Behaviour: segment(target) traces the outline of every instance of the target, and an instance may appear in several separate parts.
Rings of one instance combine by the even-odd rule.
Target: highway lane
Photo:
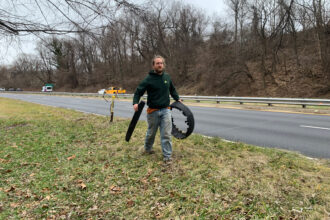
[[[232,141],[242,142],[259,146],[281,148],[300,152],[306,156],[322,158],[330,158],[330,116],[320,115],[298,114],[244,110],[219,108],[199,107],[190,106],[190,108],[194,114],[195,118],[195,133],[222,138]],[[20,94],[0,93],[0,97],[4,97],[22,100],[40,104],[73,109],[89,113],[93,113],[103,115],[109,115],[109,103],[99,99],[90,99],[75,97],[36,95]],[[132,103],[125,101],[116,101],[115,108],[115,116],[120,117],[131,118],[133,114]],[[146,119],[145,110],[141,116],[142,121]]]

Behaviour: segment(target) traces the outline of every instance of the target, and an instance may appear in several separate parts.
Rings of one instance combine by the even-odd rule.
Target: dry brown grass
[[[53,219],[67,218],[78,219],[135,219],[169,218],[174,219],[282,219],[328,219],[330,210],[330,160],[312,160],[295,153],[272,149],[256,147],[238,143],[229,143],[217,138],[209,138],[194,134],[185,140],[173,140],[174,160],[172,166],[163,166],[159,138],[156,139],[154,155],[142,156],[144,135],[146,127],[145,123],[139,123],[129,143],[124,141],[125,134],[129,121],[117,118],[110,126],[106,118],[72,111],[4,99],[0,99],[0,171],[1,175],[0,188],[0,218],[40,219],[44,218]]]

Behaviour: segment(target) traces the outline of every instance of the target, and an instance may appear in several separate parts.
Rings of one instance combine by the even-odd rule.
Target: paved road
[[[190,107],[195,117],[195,128],[194,132],[209,136],[215,136],[234,141],[238,141],[259,146],[272,147],[286,149],[300,152],[306,156],[322,158],[330,158],[330,116],[299,114],[281,113],[231,109],[196,107]],[[0,97],[4,97],[23,100],[35,103],[73,109],[85,112],[105,115],[109,115],[109,104],[102,100],[96,99],[89,99],[73,97],[67,97],[38,95],[18,94],[0,93]],[[115,107],[115,116],[131,118],[133,114],[131,102],[117,101]],[[144,110],[141,119],[145,120],[146,114]]]

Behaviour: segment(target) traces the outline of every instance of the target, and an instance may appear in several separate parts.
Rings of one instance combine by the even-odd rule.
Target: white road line
[[[228,140],[224,139],[220,139],[223,141],[229,143],[235,143],[235,142]],[[237,143],[237,142],[236,141],[236,143]]]
[[[322,127],[309,126],[305,125],[300,125],[300,127],[308,128],[319,129],[326,130],[330,130],[330,128]]]

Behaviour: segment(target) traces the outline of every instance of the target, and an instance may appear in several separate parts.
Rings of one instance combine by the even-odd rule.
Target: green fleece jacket
[[[165,71],[160,75],[153,70],[149,72],[149,73],[139,85],[134,93],[133,104],[138,104],[141,97],[147,90],[148,96],[147,101],[147,105],[151,108],[157,108],[155,109],[165,108],[170,105],[170,101],[169,94],[177,101],[179,100],[179,95],[178,95],[169,75]]]

